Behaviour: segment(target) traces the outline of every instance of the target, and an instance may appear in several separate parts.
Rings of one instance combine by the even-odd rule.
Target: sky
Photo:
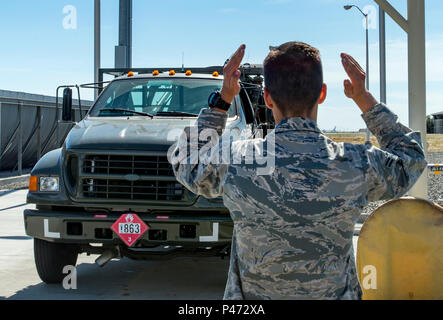
[[[362,8],[368,7],[371,16],[369,33],[370,51],[370,90],[379,99],[379,46],[377,4],[372,0],[203,0],[133,0],[133,67],[158,67],[181,66],[183,52],[185,67],[220,65],[244,42],[247,46],[244,62],[262,63],[269,51],[269,46],[295,40],[308,43],[318,48],[322,56],[325,82],[328,86],[328,99],[320,106],[318,121],[320,128],[327,130],[351,131],[365,127],[360,110],[343,94],[343,80],[347,77],[340,63],[340,53],[345,52],[354,56],[365,69],[365,33],[362,14],[355,9],[344,11],[343,4],[354,4]],[[17,0],[2,2],[0,13],[0,89],[26,92],[55,96],[56,86],[64,84],[77,84],[93,82],[93,0]],[[387,16],[386,20],[387,58],[387,103],[389,108],[395,112],[403,123],[408,124],[407,49],[407,34]],[[427,111],[429,115],[443,110],[443,0],[426,0]],[[102,67],[114,67],[114,48],[118,43],[118,0],[102,0],[101,22],[102,26]],[[400,13],[407,17],[407,0],[389,0]],[[86,89],[82,92],[82,98],[93,99],[93,92]],[[71,8],[75,8],[76,20],[72,14]]]

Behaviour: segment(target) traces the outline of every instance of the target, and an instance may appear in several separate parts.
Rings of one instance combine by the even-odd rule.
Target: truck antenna
[[[184,52],[182,52],[182,72],[184,72]]]

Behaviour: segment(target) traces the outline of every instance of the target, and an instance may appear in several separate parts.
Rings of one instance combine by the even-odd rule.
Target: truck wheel
[[[78,247],[74,245],[66,244],[54,243],[35,238],[34,239],[34,255],[37,271],[41,280],[47,283],[61,283],[63,279],[67,274],[63,274],[63,268],[68,265],[75,266],[78,255]]]

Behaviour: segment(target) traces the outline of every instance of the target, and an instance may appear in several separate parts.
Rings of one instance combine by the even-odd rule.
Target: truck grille
[[[82,190],[83,196],[87,198],[108,199],[152,200],[157,201],[161,200],[166,201],[178,201],[182,200],[184,192],[182,185],[176,182],[156,181],[138,181],[132,182],[124,180],[96,179],[82,179]]]
[[[82,156],[81,171],[79,182],[78,195],[85,200],[121,200],[142,202],[145,201],[167,201],[186,202],[191,200],[192,194],[187,191],[181,184],[176,181],[172,168],[165,155],[117,155],[103,154],[97,155],[86,154]]]
[[[173,177],[174,175],[172,168],[166,156],[136,156],[114,155],[86,155],[83,161],[83,173],[110,174],[124,175],[131,174],[136,174],[140,176],[147,175],[168,176]]]

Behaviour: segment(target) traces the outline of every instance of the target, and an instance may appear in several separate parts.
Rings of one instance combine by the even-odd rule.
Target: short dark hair
[[[323,82],[323,73],[321,60],[319,50],[305,43],[293,41],[285,43],[277,47],[273,47],[271,51],[264,61],[264,74],[265,86],[281,112],[284,114],[293,114],[309,110],[315,105],[319,98],[321,93]]]

